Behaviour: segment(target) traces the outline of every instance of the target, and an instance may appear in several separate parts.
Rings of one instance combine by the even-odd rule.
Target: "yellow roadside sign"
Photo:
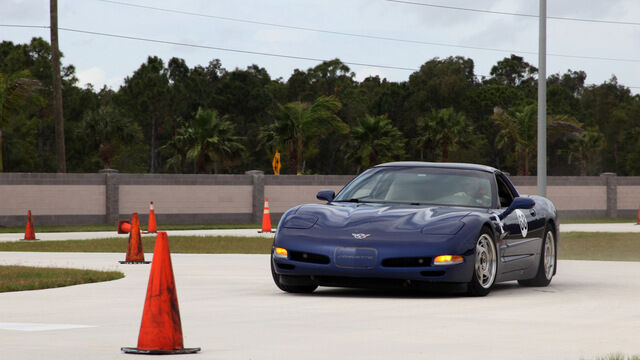
[[[273,171],[275,175],[279,175],[279,174],[281,167],[280,156],[278,151],[277,149],[272,162]]]

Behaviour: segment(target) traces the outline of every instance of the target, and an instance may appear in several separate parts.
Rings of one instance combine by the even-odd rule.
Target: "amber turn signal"
[[[453,265],[462,263],[464,260],[462,256],[454,255],[441,255],[434,258],[433,263],[435,265]]]
[[[283,259],[287,259],[288,255],[288,251],[286,249],[282,248],[276,247],[274,251],[274,257]]]

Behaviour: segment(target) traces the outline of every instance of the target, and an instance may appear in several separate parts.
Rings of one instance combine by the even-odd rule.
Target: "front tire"
[[[542,242],[542,246],[538,268],[538,270],[535,277],[531,279],[518,281],[521,286],[541,287],[545,287],[549,285],[556,271],[557,260],[555,236],[550,226],[545,227],[544,241]]]
[[[486,296],[491,290],[495,282],[497,271],[498,257],[493,234],[488,228],[483,228],[476,242],[474,271],[472,277],[467,287],[467,295],[472,296]]]
[[[271,266],[271,271],[274,282],[278,288],[285,292],[292,293],[311,293],[319,286],[315,285],[304,285],[296,286],[283,284],[280,279],[280,275],[275,272],[274,263],[273,259],[270,260]]]

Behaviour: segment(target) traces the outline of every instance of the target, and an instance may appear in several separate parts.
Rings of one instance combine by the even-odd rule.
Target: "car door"
[[[538,222],[538,215],[535,207],[531,209],[516,209],[502,220],[504,232],[499,243],[501,258],[501,273],[508,278],[519,278],[525,269],[535,266],[540,245]],[[508,184],[508,180],[503,174],[497,173],[496,178],[500,207],[500,211],[505,211],[517,195]]]

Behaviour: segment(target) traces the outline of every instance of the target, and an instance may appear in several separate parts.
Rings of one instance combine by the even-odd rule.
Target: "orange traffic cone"
[[[150,203],[150,209],[148,221],[147,232],[145,233],[157,233],[157,227],[154,209],[154,204],[152,200]]]
[[[25,230],[24,240],[38,240],[40,239],[36,239],[35,234],[32,215],[30,210],[28,210],[26,227]]]
[[[119,220],[117,228],[117,233],[120,234],[125,234],[130,233],[132,228],[131,221],[129,220]]]
[[[184,348],[180,316],[176,289],[169,248],[168,239],[166,232],[159,232],[157,235],[153,258],[141,324],[137,348],[124,347],[120,349],[125,353],[144,354],[185,354],[198,352],[201,348]]]
[[[266,197],[265,199],[263,215],[262,228],[258,233],[269,233],[273,232],[272,230],[270,216],[268,199]]]
[[[125,261],[118,261],[122,264],[147,264],[150,262],[144,260],[144,255],[141,238],[138,214],[134,212],[130,223],[124,221],[120,221],[118,227],[118,233],[129,233],[129,238],[127,252]]]
[[[636,225],[640,225],[640,208],[639,206],[638,215],[637,221]]]

